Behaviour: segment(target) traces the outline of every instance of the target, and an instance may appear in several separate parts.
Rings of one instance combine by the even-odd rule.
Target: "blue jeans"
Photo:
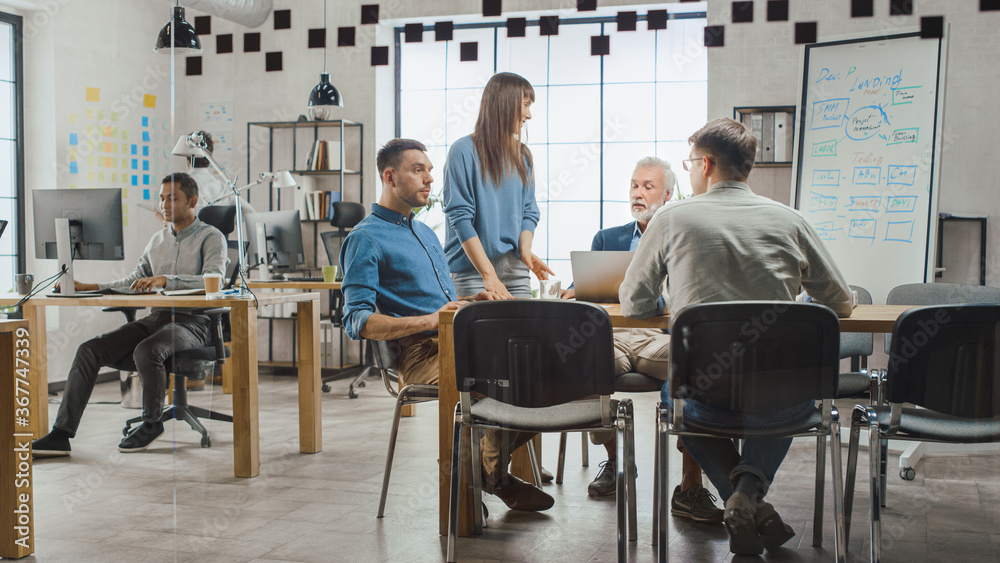
[[[744,438],[742,452],[738,451],[736,439],[712,438],[683,436],[681,438],[686,449],[702,468],[725,502],[732,495],[735,485],[744,473],[750,473],[761,481],[761,499],[765,495],[792,442],[792,438]],[[810,402],[777,411],[767,415],[751,415],[717,408],[698,401],[686,399],[684,411],[685,419],[694,420],[705,426],[763,428],[779,427],[807,417],[815,408],[815,404]],[[673,405],[669,398],[669,390],[666,383],[661,393],[661,399],[672,411]]]

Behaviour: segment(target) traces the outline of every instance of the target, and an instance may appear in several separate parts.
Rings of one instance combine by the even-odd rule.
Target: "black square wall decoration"
[[[753,22],[754,13],[753,12],[753,1],[734,1],[732,4],[732,23],[749,23]]]
[[[506,23],[507,37],[526,37],[526,18],[509,18]]]
[[[890,15],[913,15],[913,0],[890,0]]]
[[[244,33],[244,52],[259,52],[261,49],[261,34],[256,32],[254,33]]]
[[[600,36],[591,36],[591,56],[605,56],[610,54],[610,36],[604,35]]]
[[[980,0],[980,11],[1000,11],[1000,0]]]
[[[463,62],[478,61],[478,42],[464,42],[460,44],[460,60]]]
[[[326,48],[326,28],[315,28],[308,30],[308,48]]]
[[[874,17],[874,0],[852,0],[851,5],[851,17]]]
[[[338,32],[337,47],[348,47],[355,46],[355,40],[356,36],[355,27],[352,26],[348,27],[339,27]]]
[[[273,71],[279,71],[283,70],[283,61],[282,52],[267,52],[265,55],[266,71],[270,72]]]
[[[190,56],[186,58],[186,76],[198,76],[202,75],[202,56]]]
[[[483,8],[483,16],[487,17],[491,17],[500,16],[502,13],[502,4],[501,0],[483,0],[482,6]]]
[[[795,44],[809,44],[817,42],[817,22],[796,22],[794,34]]]
[[[559,25],[559,16],[542,16],[539,18],[540,36],[553,36],[558,35]]]
[[[379,21],[379,4],[368,4],[361,6],[361,24],[377,24]]]
[[[789,4],[788,0],[768,0],[767,5],[767,21],[788,21],[789,17]]]
[[[435,41],[449,41],[453,40],[454,24],[452,21],[444,21],[442,22],[436,22],[434,27],[435,35]]]
[[[232,53],[234,49],[233,44],[233,34],[222,34],[217,36],[216,37],[216,48],[217,54],[221,54]]]
[[[724,47],[724,34],[725,28],[721,25],[716,25],[714,26],[706,26],[704,30],[704,43],[705,47]]]
[[[291,10],[276,10],[273,12],[274,16],[274,30],[287,29],[291,29]]]
[[[404,34],[405,42],[410,43],[422,42],[423,36],[423,24],[419,23],[412,23],[404,25]]]
[[[371,66],[384,66],[389,64],[389,50],[388,46],[373,46],[371,49]]]
[[[211,35],[211,16],[196,16],[194,19],[194,26],[196,34],[200,36]]]
[[[662,30],[667,29],[668,14],[666,10],[650,10],[647,14],[647,26],[648,30]]]
[[[577,0],[577,7],[578,11],[596,11],[597,7],[597,0]]]
[[[627,11],[618,13],[616,17],[617,29],[618,32],[627,31],[636,31],[637,27],[637,12],[631,11]]]
[[[921,38],[929,39],[934,38],[943,38],[944,34],[944,16],[929,16],[921,18]]]

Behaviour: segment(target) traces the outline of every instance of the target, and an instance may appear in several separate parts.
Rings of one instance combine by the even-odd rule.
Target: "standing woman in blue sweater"
[[[522,126],[531,117],[530,106],[535,100],[533,87],[521,76],[511,73],[497,73],[486,85],[473,134],[457,140],[450,149],[444,172],[443,199],[447,221],[445,253],[459,295],[473,295],[485,290],[501,298],[531,298],[529,270],[540,279],[547,279],[552,270],[532,252],[533,233],[541,216],[536,202],[532,155],[521,139]]]

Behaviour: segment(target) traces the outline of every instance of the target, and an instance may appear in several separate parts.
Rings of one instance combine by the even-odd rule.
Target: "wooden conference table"
[[[22,309],[31,335],[29,349],[31,359],[29,384],[32,390],[30,405],[32,416],[31,432],[36,438],[49,432],[48,416],[45,307],[162,307],[195,308],[228,307],[231,312],[231,354],[233,385],[234,472],[236,477],[254,477],[260,474],[257,340],[257,306],[297,302],[298,350],[299,440],[301,453],[319,453],[322,449],[320,385],[321,381],[318,342],[320,312],[318,293],[259,293],[256,300],[232,298],[209,299],[204,296],[114,295],[80,298],[36,297],[24,302]],[[2,298],[0,306],[11,306],[17,303],[17,298]]]
[[[454,311],[444,311],[439,314],[439,474],[439,530],[441,535],[447,535],[455,404],[461,399],[456,387],[455,376],[453,328]],[[896,320],[903,312],[913,306],[859,305],[854,309],[851,317],[840,319],[841,332],[872,332],[891,333]],[[620,304],[605,305],[614,328],[669,328],[669,315],[645,319],[632,319],[622,316]],[[463,478],[460,487],[458,534],[464,536],[470,535],[472,526],[472,499],[466,493],[466,484],[471,477],[467,462],[463,467]],[[462,443],[468,443],[467,436]]]

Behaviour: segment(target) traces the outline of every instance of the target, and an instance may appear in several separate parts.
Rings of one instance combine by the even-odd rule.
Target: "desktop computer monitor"
[[[35,247],[35,254],[37,259],[58,259],[60,268],[66,271],[61,281],[64,295],[73,295],[73,260],[124,260],[121,188],[108,189],[42,189],[32,191]]]
[[[263,264],[284,269],[294,269],[305,264],[300,216],[298,210],[253,213],[247,215],[249,230],[246,236],[248,243],[248,264],[253,265]],[[260,243],[262,237],[265,242],[266,250],[261,252]]]

